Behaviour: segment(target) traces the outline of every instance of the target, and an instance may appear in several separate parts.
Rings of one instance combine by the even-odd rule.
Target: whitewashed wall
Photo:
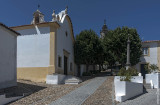
[[[0,88],[5,88],[7,87],[16,85],[16,60],[17,44],[17,37],[13,35],[10,34],[16,34],[12,32],[11,32],[3,27],[0,26]]]
[[[47,67],[49,66],[50,46],[50,34],[49,27],[45,27],[43,28],[39,28],[40,34],[38,35],[33,31],[37,29],[30,29],[18,31],[25,36],[19,36],[17,42],[17,66],[20,67]]]
[[[74,56],[73,52],[74,54],[73,43],[71,36],[70,28],[68,20],[64,17],[64,19],[60,25],[61,25],[57,32],[57,60],[58,60],[58,56],[61,56],[62,60],[62,65],[61,69],[65,70],[64,69],[64,58],[63,49],[64,49],[70,53],[69,55],[68,62],[68,73],[70,70],[70,64],[72,61],[72,72],[74,69]],[[66,30],[68,34],[68,36],[66,36],[66,35]],[[58,66],[58,62],[57,63],[57,68]]]
[[[157,51],[158,49],[157,48],[158,44],[156,42],[154,43],[143,43],[142,46],[145,47],[149,47],[149,54],[151,55],[147,56],[143,56],[140,58],[140,62],[143,62],[144,64],[144,62],[152,64],[157,64],[158,62],[157,56],[158,58]],[[140,72],[139,68],[140,70],[140,64],[137,64],[136,66],[136,70],[137,68]]]
[[[20,35],[32,35],[37,34],[37,32],[36,27],[32,29],[19,30],[18,32],[22,34]],[[41,34],[46,34],[50,32],[50,28],[48,27],[38,27],[39,30],[37,31],[40,31]]]

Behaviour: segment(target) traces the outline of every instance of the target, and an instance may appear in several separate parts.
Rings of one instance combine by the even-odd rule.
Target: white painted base
[[[48,84],[78,84],[83,81],[77,77],[69,75],[55,74],[52,75],[47,75],[46,82]]]
[[[55,74],[51,75],[47,75],[46,82],[48,84],[64,84],[64,80],[66,76],[61,74]]]
[[[151,84],[152,82],[153,88],[160,88],[160,73],[153,73],[151,74],[147,74],[145,75],[146,79],[145,77],[146,84],[147,83]]]

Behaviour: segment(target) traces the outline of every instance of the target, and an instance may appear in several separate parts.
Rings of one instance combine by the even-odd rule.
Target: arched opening
[[[35,15],[35,24],[39,23],[39,15],[37,15],[39,14]]]

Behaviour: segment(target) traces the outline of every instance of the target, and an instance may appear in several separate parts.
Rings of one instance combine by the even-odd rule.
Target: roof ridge
[[[14,30],[10,28],[4,24],[0,22],[0,25],[13,32],[18,35],[20,35],[20,33],[19,33]]]

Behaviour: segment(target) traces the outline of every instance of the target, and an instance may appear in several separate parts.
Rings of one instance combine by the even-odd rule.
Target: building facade
[[[69,75],[75,75],[74,51],[73,47],[74,41],[74,36],[72,24],[71,20],[67,13],[67,7],[66,9],[57,14],[56,15],[54,10],[52,16],[52,21],[48,22],[45,22],[44,17],[44,16],[38,9],[33,15],[33,19],[31,23],[32,24],[19,26],[11,27],[11,28],[23,35],[18,37],[17,48],[17,66],[18,70],[17,71],[17,75],[18,79],[24,79],[33,81],[38,82],[45,82],[46,80],[46,76],[49,75],[56,74],[54,73]]]
[[[160,68],[160,41],[145,41],[143,42],[142,43],[142,48],[143,54],[141,58],[140,57],[140,62],[136,65],[136,69],[141,73],[143,74],[141,75],[145,76],[146,72],[145,71],[145,65],[151,64],[155,64],[156,65]]]
[[[17,59],[17,36],[20,34],[16,32],[4,25],[5,24],[0,23],[0,89],[10,87],[12,86],[16,86],[17,82],[17,71],[16,73],[17,67],[16,69],[17,63],[16,64]]]

